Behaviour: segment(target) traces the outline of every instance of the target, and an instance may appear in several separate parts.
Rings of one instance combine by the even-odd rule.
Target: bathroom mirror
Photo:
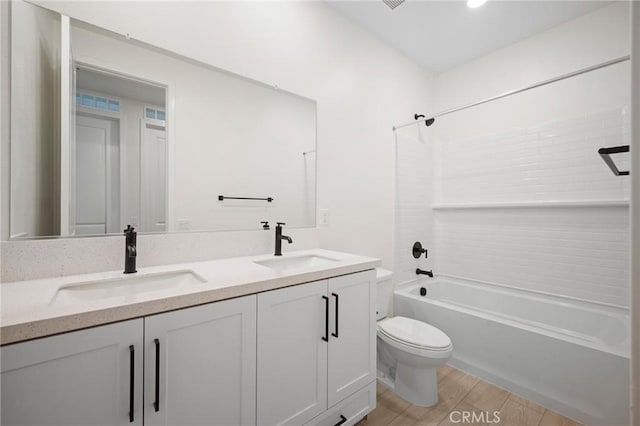
[[[315,227],[316,171],[316,105],[314,101],[118,35],[79,21],[63,19],[55,12],[17,0],[11,4],[11,169],[10,236],[11,240],[41,237],[119,234],[130,223],[142,232],[242,230],[262,229],[261,221],[286,222],[288,227]]]

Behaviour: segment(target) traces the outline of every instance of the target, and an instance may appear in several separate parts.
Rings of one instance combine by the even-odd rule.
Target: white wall
[[[629,62],[617,65],[437,119],[433,128],[435,157],[435,225],[438,273],[628,307],[629,259],[629,177],[615,177],[596,153],[599,147],[629,144],[630,102]],[[436,111],[454,107],[628,54],[629,50],[628,4],[621,2],[594,12],[439,75],[435,79]],[[617,161],[622,169],[629,169],[623,155]],[[582,204],[568,207],[565,202]]]
[[[161,3],[157,4],[133,3],[86,2],[82,3],[58,3],[50,6],[69,12],[72,16],[177,52],[216,66],[318,100],[318,208],[330,208],[330,227],[319,229],[321,244],[325,247],[382,257],[387,266],[391,265],[392,182],[391,178],[393,139],[390,126],[426,108],[429,74],[348,21],[320,2],[267,2]],[[140,22],[163,22],[163,28],[140,24]]]
[[[628,2],[620,1],[613,5],[588,14],[516,43],[438,75],[434,79],[434,100],[437,112],[501,93],[505,91],[518,88],[617,57],[629,54],[629,41]]]
[[[330,209],[330,226],[317,229],[321,247],[380,257],[387,268],[392,267],[392,175],[394,140],[391,125],[410,119],[415,112],[427,110],[431,75],[398,52],[383,44],[320,2],[115,2],[56,2],[44,4],[85,21],[194,58],[204,62],[284,89],[316,100],[318,107],[318,208]],[[2,243],[4,263],[22,251],[19,242]],[[154,243],[171,251],[170,236],[154,238]],[[59,244],[94,247],[92,240],[79,240]],[[3,266],[4,279],[31,276],[27,274],[12,274]],[[246,234],[238,233],[237,244],[244,244]],[[68,263],[66,272],[79,270]],[[58,274],[60,269],[55,266],[53,273]]]
[[[11,54],[12,91],[11,106],[11,136],[20,142],[13,145],[10,152],[13,171],[11,178],[11,237],[29,237],[54,234],[59,227],[58,218],[56,156],[59,139],[56,135],[59,118],[58,98],[59,82],[60,17],[53,13],[21,2],[14,2],[12,6],[11,38],[14,48]]]
[[[631,188],[632,245],[631,254],[632,265],[631,298],[631,397],[631,424],[640,424],[640,179],[636,178],[632,181]],[[632,75],[631,86],[633,91],[632,108],[632,143],[631,152],[633,157],[631,171],[634,176],[640,172],[640,91],[634,89],[640,87],[640,5],[637,1],[631,5],[632,11],[631,25],[632,31]]]

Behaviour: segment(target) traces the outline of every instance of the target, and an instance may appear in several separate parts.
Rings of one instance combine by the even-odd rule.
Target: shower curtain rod
[[[626,55],[569,73],[561,75],[557,77],[539,82],[519,89],[508,91],[498,95],[437,113],[433,115],[427,115],[423,118],[402,124],[394,126],[392,131],[415,124],[425,122],[432,119],[486,103],[523,92],[576,76],[596,70],[623,62],[630,59],[630,55]]]

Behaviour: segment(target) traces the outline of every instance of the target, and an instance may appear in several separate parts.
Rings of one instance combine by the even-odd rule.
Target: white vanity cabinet
[[[252,295],[151,316],[145,318],[145,390],[144,399],[145,425],[255,425],[256,329],[256,296]]]
[[[65,426],[143,425],[143,411],[145,425],[254,425],[255,420],[256,332],[256,295],[251,295],[147,317],[7,346],[1,349],[2,380],[2,425]],[[133,406],[133,416],[128,415]]]
[[[318,423],[326,420],[326,412],[336,405],[338,420],[345,419],[344,423],[352,420],[346,415],[340,414],[338,404],[353,394],[370,386],[375,380],[375,271],[357,273],[258,294],[258,339],[257,424],[262,425]],[[375,400],[365,397],[367,412],[375,406]],[[354,416],[363,412],[349,407]]]
[[[3,426],[23,425],[40,426],[143,425],[142,405],[143,359],[143,319],[137,319],[128,321],[1,347],[1,420]]]
[[[324,339],[327,293],[327,280],[262,293],[258,295],[258,358],[257,381],[257,424],[263,426],[281,424],[302,425],[327,409],[327,343]]]
[[[334,313],[334,317],[330,317],[330,341],[328,347],[328,407],[332,407],[339,402],[376,379],[376,340],[375,293],[376,285],[374,271],[342,276],[328,280],[328,293],[331,305],[330,313]]]
[[[57,426],[128,425],[146,426],[230,425],[352,425],[375,407],[375,271],[356,273],[172,311],[116,323],[9,345],[1,347],[1,425]]]

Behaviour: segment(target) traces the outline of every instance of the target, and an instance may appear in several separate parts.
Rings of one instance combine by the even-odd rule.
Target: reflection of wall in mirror
[[[168,124],[174,126],[175,139],[169,149],[175,163],[173,179],[175,190],[168,198],[174,200],[171,210],[169,230],[188,229],[222,230],[239,229],[259,229],[261,220],[283,221],[292,226],[313,226],[315,214],[315,155],[304,156],[301,152],[315,148],[315,103],[309,100],[150,50],[82,28],[72,27],[72,38],[75,58],[84,62],[93,60],[94,64],[148,80],[167,84],[174,93],[175,117],[168,111]],[[274,202],[218,200],[218,195],[245,197],[274,197]]]
[[[11,51],[12,92],[11,101],[11,165],[10,235],[14,238],[57,234],[59,230],[58,181],[59,171],[56,160],[59,156],[58,147],[59,96],[57,84],[59,79],[60,17],[53,12],[21,2],[11,2],[11,40],[13,47]]]

